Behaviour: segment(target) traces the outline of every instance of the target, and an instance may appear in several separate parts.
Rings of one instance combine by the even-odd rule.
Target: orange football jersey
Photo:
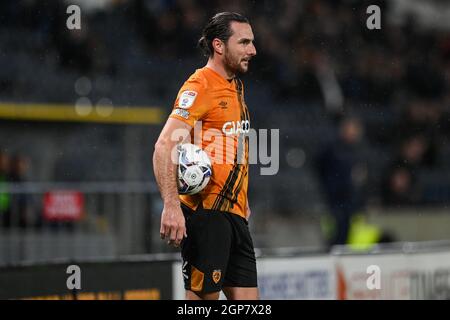
[[[207,67],[196,70],[184,84],[179,92],[170,117],[178,119],[192,126],[191,137],[191,142],[201,147],[210,157],[212,164],[212,177],[206,188],[196,195],[180,195],[180,201],[187,206],[194,210],[202,203],[203,208],[234,213],[245,218],[247,205],[248,173],[248,138],[245,134],[249,132],[250,128],[249,112],[244,101],[244,94],[242,82],[238,79],[228,80]]]

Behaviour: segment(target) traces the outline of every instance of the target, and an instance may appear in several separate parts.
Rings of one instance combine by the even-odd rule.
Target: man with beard
[[[193,73],[179,91],[173,110],[162,131],[156,144],[153,159],[154,170],[164,205],[161,220],[160,234],[162,239],[167,239],[169,244],[182,247],[183,273],[187,299],[218,299],[221,290],[230,299],[258,299],[256,263],[254,249],[248,226],[248,220],[250,213],[247,196],[248,178],[248,138],[244,135],[250,131],[249,113],[245,102],[242,82],[235,76],[247,72],[250,59],[256,55],[253,32],[248,20],[238,13],[222,12],[212,17],[203,30],[199,45],[208,59],[206,66]],[[204,190],[194,195],[178,195],[177,184],[177,167],[171,156],[178,143],[183,141],[192,142],[198,141],[190,134],[198,135],[194,128],[200,127],[204,137],[213,134],[213,139],[202,139],[200,147],[207,152],[212,162],[213,169],[211,180]]]

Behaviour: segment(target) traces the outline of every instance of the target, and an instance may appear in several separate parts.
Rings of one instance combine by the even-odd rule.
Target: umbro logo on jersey
[[[227,104],[229,104],[225,101],[221,101],[219,104],[219,106],[223,109],[227,108]]]

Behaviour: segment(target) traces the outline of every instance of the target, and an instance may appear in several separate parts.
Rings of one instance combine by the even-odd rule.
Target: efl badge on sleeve
[[[183,91],[180,96],[178,106],[179,108],[186,109],[190,108],[193,104],[197,96],[197,92],[195,91],[191,91],[187,90],[189,91]]]

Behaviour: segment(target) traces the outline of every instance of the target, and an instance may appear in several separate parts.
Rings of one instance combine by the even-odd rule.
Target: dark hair
[[[206,57],[212,57],[214,53],[212,42],[215,38],[221,39],[225,44],[232,35],[232,31],[230,26],[232,21],[243,23],[248,23],[249,25],[249,20],[240,14],[236,13],[228,12],[222,12],[218,13],[212,17],[204,28],[202,32],[202,36],[198,42],[198,46],[202,49],[203,53]]]

